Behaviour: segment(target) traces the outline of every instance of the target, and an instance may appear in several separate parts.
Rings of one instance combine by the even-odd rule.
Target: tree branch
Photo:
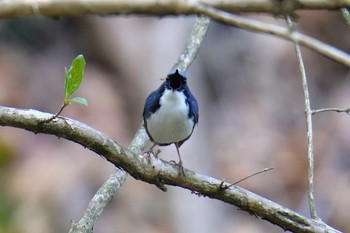
[[[290,32],[288,28],[283,27],[268,23],[232,14],[227,13],[213,8],[201,6],[200,5],[199,10],[202,14],[204,14],[219,22],[256,32],[260,32],[275,35],[282,38],[290,41],[295,42],[317,52],[326,57],[349,67],[350,67],[350,56],[349,54],[330,45],[320,41],[316,39],[303,34],[299,32]]]
[[[124,0],[108,1],[89,0],[91,1],[71,0],[52,1],[46,0],[35,0],[31,1],[20,0],[16,1],[6,1],[0,4],[0,18],[13,18],[43,16],[49,17],[72,16],[77,16],[91,14],[101,15],[116,14],[138,14],[155,16],[170,15],[206,15],[219,22],[257,32],[260,32],[274,35],[290,41],[296,41],[301,45],[313,50],[330,59],[350,67],[350,55],[330,45],[298,32],[290,33],[287,28],[235,15],[227,12],[263,12],[272,14],[287,15],[295,10],[302,9],[326,9],[330,10],[350,8],[350,1],[342,0],[335,1],[329,0],[290,0],[286,1],[268,0],[239,0],[235,1],[223,0],[205,0],[201,1],[173,0],[164,0],[160,1],[152,0],[140,0],[128,1]]]
[[[109,203],[113,196],[110,194],[115,194],[119,189],[125,181],[127,174],[126,172],[116,167],[115,169],[105,183],[101,186],[92,199],[89,204],[83,216],[77,223],[73,222],[69,231],[69,233],[93,233],[93,228],[98,218],[107,204]]]
[[[69,231],[69,233],[93,233],[93,228],[96,222],[103,210],[126,180],[127,173],[119,168],[115,168],[109,177],[105,182],[98,190],[90,202],[83,216],[77,223],[73,222]],[[144,149],[147,145],[148,140],[148,136],[145,131],[142,124],[137,131],[129,147],[130,151],[136,154],[141,154]]]
[[[76,142],[102,156],[117,167],[121,168],[127,172],[136,179],[144,181],[162,188],[166,189],[165,185],[170,185],[182,187],[191,191],[201,196],[205,196],[225,202],[236,206],[240,209],[266,220],[281,227],[285,230],[289,230],[295,232],[340,232],[325,224],[305,217],[293,211],[239,187],[233,186],[226,188],[230,184],[195,172],[184,168],[185,176],[179,176],[178,172],[178,168],[175,164],[151,157],[151,161],[141,155],[137,155],[120,145],[111,138],[104,134],[86,125],[74,120],[61,117],[55,118],[52,122],[45,124],[41,122],[53,115],[34,110],[25,110],[6,107],[0,107],[0,125],[14,127],[28,130],[37,133],[42,133],[54,135],[60,137]]]
[[[287,0],[283,1],[271,0],[237,0],[233,1],[227,0],[194,0],[190,1],[186,0],[135,0],[131,1],[125,0],[69,0],[54,1],[50,0],[18,0],[14,1],[2,1],[0,9],[0,18],[13,18],[43,16],[48,17],[73,16],[80,16],[90,14],[96,15],[117,14],[131,14],[156,15],[161,16],[175,14],[180,14],[189,15],[198,14],[196,7],[201,4],[207,5],[215,8],[229,12],[269,13],[274,15],[287,14],[291,13],[296,10],[301,10],[305,9],[314,10],[336,10],[341,8],[350,7],[349,1],[345,0]]]
[[[193,28],[184,48],[182,52],[177,61],[172,68],[172,70],[174,70],[178,68],[182,70],[187,71],[187,70],[192,63],[198,53],[200,47],[202,43],[209,28],[210,20],[210,18],[206,16],[202,15],[197,17],[196,22]]]
[[[314,197],[314,159],[313,136],[312,114],[309,91],[306,72],[302,56],[298,42],[294,40],[294,46],[297,58],[300,73],[301,77],[304,96],[305,115],[306,119],[307,133],[307,142],[308,148],[307,146],[308,162],[308,197],[310,214],[313,219],[319,220],[315,210]],[[287,16],[286,19],[290,32],[293,33],[293,27],[292,22],[289,16]]]
[[[322,112],[332,112],[345,113],[350,114],[350,108],[325,108],[321,109],[317,109],[312,111],[312,114],[316,114]]]

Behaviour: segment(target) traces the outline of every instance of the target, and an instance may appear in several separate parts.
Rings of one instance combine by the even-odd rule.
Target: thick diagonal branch
[[[237,186],[226,188],[229,184],[223,182],[214,178],[199,174],[185,168],[184,169],[186,176],[179,176],[177,166],[171,163],[158,159],[153,159],[150,164],[144,156],[135,154],[120,145],[111,138],[104,134],[82,123],[67,118],[59,117],[46,125],[41,122],[53,115],[34,110],[25,110],[6,107],[0,107],[0,125],[14,127],[28,130],[37,133],[50,134],[62,138],[76,142],[102,156],[117,167],[121,168],[127,172],[136,179],[160,186],[170,185],[182,187],[191,191],[199,195],[205,196],[225,202],[236,206],[241,209],[281,227],[286,230],[290,230],[294,232],[338,232],[338,231],[324,224],[300,215],[295,212]]]

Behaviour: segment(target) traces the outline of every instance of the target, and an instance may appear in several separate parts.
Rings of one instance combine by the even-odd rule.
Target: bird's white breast
[[[189,108],[185,101],[186,97],[182,92],[174,91],[166,89],[160,99],[160,108],[147,119],[147,125],[148,131],[156,143],[172,143],[181,141],[188,137],[192,132],[194,124],[193,120],[188,118]]]

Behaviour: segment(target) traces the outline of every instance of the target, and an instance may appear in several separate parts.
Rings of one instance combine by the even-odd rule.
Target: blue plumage
[[[151,152],[155,145],[166,146],[166,145],[175,144],[179,158],[179,165],[182,172],[183,172],[182,166],[182,162],[179,151],[179,148],[191,135],[195,126],[198,122],[198,104],[195,98],[192,94],[187,84],[187,77],[185,72],[177,69],[168,74],[166,79],[157,90],[153,91],[146,99],[143,113],[143,117],[147,133],[154,145],[150,149],[149,153]]]

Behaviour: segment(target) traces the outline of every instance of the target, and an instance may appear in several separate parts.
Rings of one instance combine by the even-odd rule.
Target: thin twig
[[[308,157],[308,184],[309,182],[308,192],[309,206],[311,217],[317,221],[319,219],[317,215],[315,210],[314,197],[314,151],[313,144],[312,113],[310,101],[309,89],[308,86],[306,73],[302,56],[298,42],[294,40],[294,45],[298,62],[299,68],[301,75],[304,97],[305,112],[306,120],[307,131]],[[291,20],[289,16],[287,16],[286,19],[291,35],[294,29]]]
[[[320,109],[312,110],[312,113],[313,115],[318,113],[325,112],[330,112],[345,113],[350,114],[350,108],[322,108],[324,109]]]
[[[239,183],[252,177],[258,175],[262,173],[267,172],[274,169],[275,168],[269,167],[271,168],[266,168],[262,170],[256,172],[237,181],[230,185],[229,187],[234,186],[232,185],[237,185]]]
[[[272,168],[265,168],[252,174],[245,177],[231,184],[227,185],[224,183],[226,183],[225,180],[222,181],[219,186],[219,190],[225,190],[233,186],[238,184],[239,183],[252,177],[260,174],[264,172],[265,172],[275,169],[271,167]]]

